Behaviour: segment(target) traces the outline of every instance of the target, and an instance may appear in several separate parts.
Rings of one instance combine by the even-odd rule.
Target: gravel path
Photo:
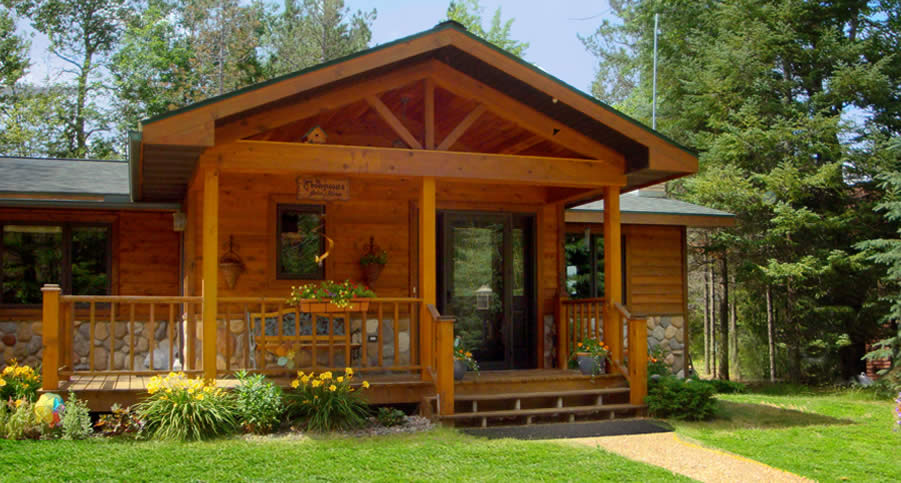
[[[705,482],[807,482],[811,480],[772,467],[756,461],[722,451],[706,448],[683,440],[677,437],[675,433],[649,434],[570,439],[564,441],[595,447],[599,447],[631,459],[662,467],[671,471]]]

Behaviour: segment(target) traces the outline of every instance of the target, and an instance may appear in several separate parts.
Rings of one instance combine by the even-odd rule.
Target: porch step
[[[630,390],[628,387],[615,387],[609,388],[574,390],[541,392],[516,392],[496,394],[468,394],[455,396],[455,401],[459,402],[464,401],[514,400],[519,399],[529,399],[586,396],[598,396],[618,394],[628,394]]]
[[[607,405],[598,405],[525,409],[518,409],[491,411],[482,411],[467,413],[460,413],[440,417],[444,420],[465,420],[480,419],[482,427],[487,427],[487,419],[526,417],[526,424],[532,424],[531,417],[538,416],[568,415],[570,423],[574,420],[574,416],[601,413],[609,413],[610,419],[614,419],[617,412],[631,412],[633,416],[639,415],[647,407],[643,405],[623,404],[609,404]]]

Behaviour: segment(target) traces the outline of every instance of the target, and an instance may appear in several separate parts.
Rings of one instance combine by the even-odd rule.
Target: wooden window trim
[[[0,223],[0,263],[2,263],[5,247],[3,240],[4,226],[11,225],[51,226],[62,228],[62,261],[60,285],[64,294],[72,294],[72,228],[93,227],[105,228],[107,232],[106,249],[105,255],[107,279],[106,295],[112,294],[114,284],[113,279],[114,274],[113,265],[113,239],[115,235],[114,223],[108,222],[74,221],[70,222],[51,221],[3,219]],[[0,309],[18,309],[27,310],[40,308],[42,304],[19,304],[2,301],[2,288],[0,288]],[[2,268],[0,268],[0,287],[2,287],[4,275]]]
[[[320,215],[323,220],[324,229],[320,238],[320,254],[325,247],[325,239],[327,224],[325,221],[326,212],[325,205],[321,204],[276,203],[275,212],[274,260],[275,264],[274,269],[274,273],[276,281],[300,281],[309,280],[318,281],[326,279],[326,265],[319,266],[319,274],[300,274],[281,271],[281,244],[282,222],[282,214],[286,211],[296,211]]]

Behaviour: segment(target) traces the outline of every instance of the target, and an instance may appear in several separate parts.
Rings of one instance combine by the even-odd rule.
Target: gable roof
[[[608,146],[626,159],[627,190],[693,173],[697,168],[697,159],[694,153],[639,122],[523,60],[470,33],[457,22],[448,21],[428,30],[360,52],[165,113],[142,122],[141,131],[133,138],[130,153],[133,170],[134,195],[136,199],[181,199],[197,158],[207,148],[216,144],[216,126],[233,122],[243,114],[288,102],[302,102],[329,88],[374,78],[393,69],[434,59],[501,92],[560,123],[559,127],[573,130]],[[165,179],[166,183],[155,183],[154,179]]]

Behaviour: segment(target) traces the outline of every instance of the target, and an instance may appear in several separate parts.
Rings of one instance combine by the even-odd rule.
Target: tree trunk
[[[734,291],[736,286],[734,273],[730,278],[730,284],[733,290],[732,297],[729,302],[729,311],[730,315],[729,320],[730,350],[730,366],[732,373],[732,379],[737,380],[741,380],[739,357],[737,325],[737,308],[736,297]]]
[[[714,268],[715,261],[712,261],[709,267],[711,278],[711,322],[710,327],[711,359],[712,370],[710,374],[712,378],[718,378],[718,364],[717,355],[719,350],[717,338],[717,309],[719,298],[717,291],[717,281],[716,272]]]
[[[801,379],[801,340],[800,327],[799,323],[795,320],[793,311],[795,300],[794,288],[790,276],[786,284],[786,299],[787,299],[784,325],[790,329],[789,346],[789,374],[790,378],[793,383],[800,383]]]
[[[710,277],[706,266],[709,262],[705,253],[704,260],[705,265],[704,278],[704,294],[705,298],[704,303],[704,333],[703,337],[704,345],[704,351],[705,371],[708,375],[711,370],[710,353],[711,355],[711,346],[709,338],[710,328],[711,297],[710,284]]]
[[[729,380],[730,376],[730,357],[729,342],[730,338],[729,325],[729,287],[728,264],[725,252],[721,257],[722,271],[722,296],[720,302],[720,335],[721,339],[720,346],[720,365],[719,378],[725,380]]]
[[[767,283],[766,290],[766,301],[767,323],[768,350],[769,362],[769,378],[770,382],[775,382],[775,352],[774,329],[774,318],[772,298],[772,287]]]

